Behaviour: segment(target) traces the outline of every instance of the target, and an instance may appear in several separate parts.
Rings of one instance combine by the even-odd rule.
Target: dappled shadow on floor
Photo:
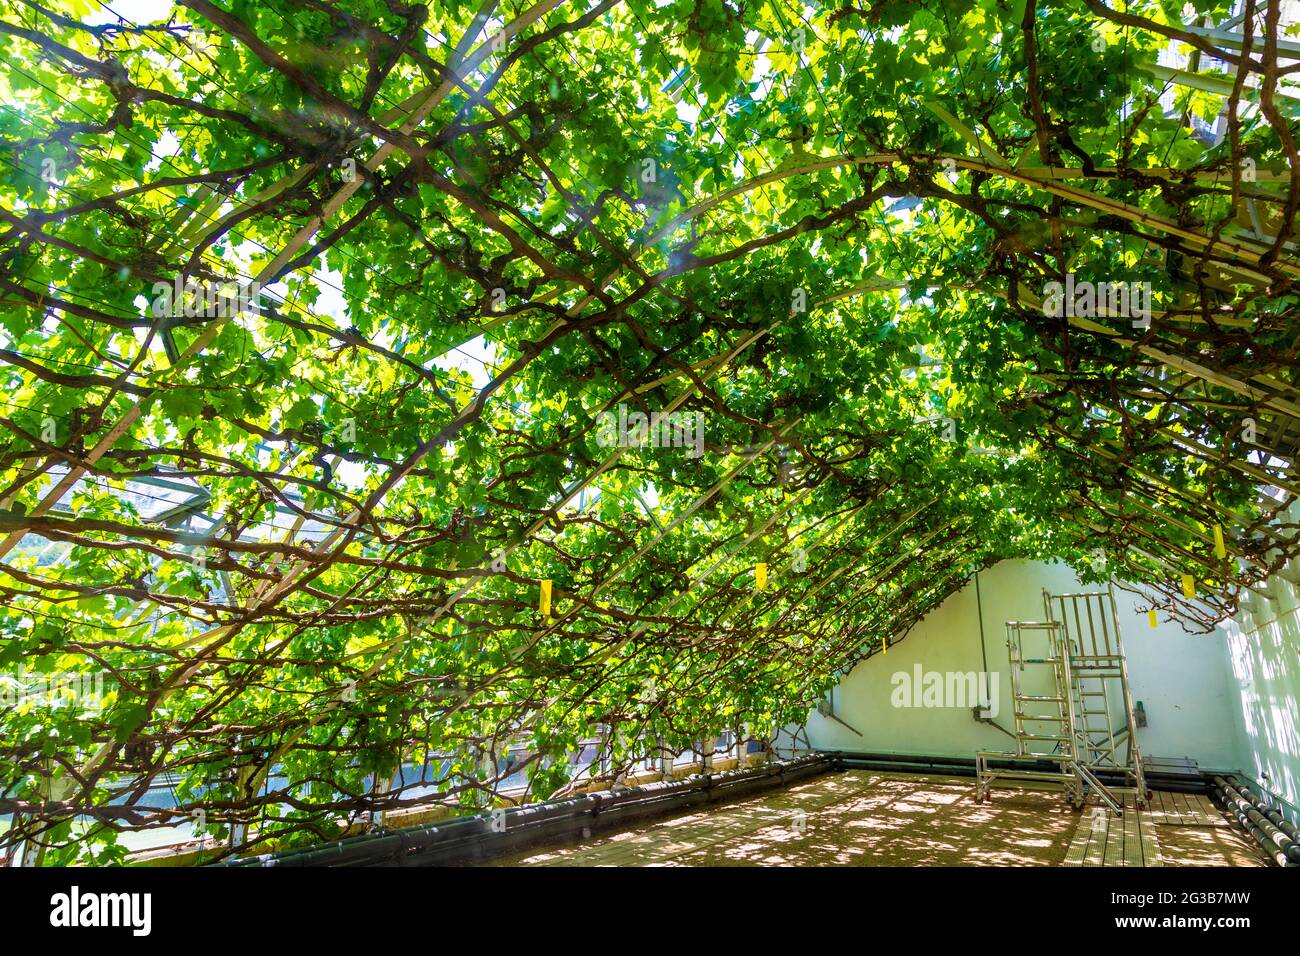
[[[680,865],[766,865],[951,866],[974,865],[1018,866],[1059,864],[1063,860],[1077,817],[1063,806],[1059,795],[1032,791],[1007,791],[990,804],[974,803],[972,782],[964,779],[904,777],[894,778],[876,775],[869,791],[809,815],[805,834],[766,828],[733,843],[705,848],[672,861]]]
[[[1061,866],[1081,817],[1066,806],[1056,789],[994,789],[991,803],[975,803],[973,779],[849,771],[831,774],[744,801],[692,812],[591,840],[579,846],[530,852],[494,862],[498,865],[621,866]],[[1258,866],[1266,863],[1244,834],[1229,826],[1156,825],[1154,816],[1142,825],[1153,827],[1164,865]]]
[[[998,791],[990,805],[973,801],[973,780],[851,771],[832,775],[746,801],[685,815],[595,840],[583,846],[527,855],[503,862],[536,865],[654,865],[743,866],[751,865],[942,866],[982,865],[1003,866],[1057,865],[1064,859],[1077,818],[1054,792],[1023,790]]]
[[[1259,866],[1268,865],[1259,849],[1240,831],[1229,826],[1202,827],[1198,826],[1159,826],[1157,835],[1165,865],[1188,866]]]

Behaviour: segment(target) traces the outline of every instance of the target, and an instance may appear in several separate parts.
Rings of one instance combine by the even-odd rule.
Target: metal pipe
[[[1278,809],[1259,797],[1252,789],[1241,783],[1235,776],[1227,779],[1273,823],[1288,836],[1295,844],[1300,844],[1300,829],[1282,814]]]
[[[1300,866],[1300,849],[1293,840],[1264,817],[1252,800],[1244,796],[1221,776],[1214,776],[1215,792],[1227,808],[1236,816],[1238,821],[1254,839],[1270,860],[1280,867],[1291,867]],[[1298,855],[1292,857],[1293,852]]]
[[[976,762],[974,758],[946,756],[912,755],[895,753],[844,751],[824,751],[825,755],[835,760],[840,768],[908,772],[927,772],[955,776],[976,776]],[[1210,789],[1206,777],[1189,777],[1185,775],[1154,772],[1148,770],[1145,775],[1147,786],[1166,791],[1192,793],[1206,793]],[[1105,783],[1116,786],[1124,786],[1127,780],[1124,772],[1093,769],[1094,773]],[[1007,769],[1034,769],[1023,761],[1011,762],[991,758],[986,761],[992,768]],[[1053,770],[1060,766],[1046,759],[1040,762],[1042,769]]]
[[[1239,821],[1243,816],[1250,822],[1252,835],[1258,830],[1268,841],[1264,847],[1271,857],[1275,857],[1280,866],[1300,866],[1300,842],[1296,838],[1294,826],[1288,826],[1292,832],[1288,832],[1267,816],[1269,809],[1248,789],[1240,785],[1238,781],[1216,776],[1214,782],[1223,800],[1237,814]]]

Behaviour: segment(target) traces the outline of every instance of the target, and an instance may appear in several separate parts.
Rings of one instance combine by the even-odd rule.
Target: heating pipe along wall
[[[1213,779],[1216,792],[1222,802],[1237,818],[1273,862],[1282,867],[1300,867],[1300,835],[1295,828],[1259,801],[1251,791],[1216,775]]]

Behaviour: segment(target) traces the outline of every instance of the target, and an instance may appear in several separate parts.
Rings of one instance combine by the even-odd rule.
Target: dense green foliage
[[[507,774],[506,751],[526,752],[530,798],[545,798],[569,782],[569,757],[603,727],[603,773],[624,771],[657,737],[677,752],[739,727],[761,737],[801,721],[847,666],[896,639],[980,569],[1015,556],[1064,559],[1092,580],[1137,581],[1155,606],[1197,628],[1234,609],[1239,592],[1296,551],[1272,510],[1290,498],[1295,357],[1295,96],[1275,9],[1248,7],[1246,52],[1184,28],[1181,2],[915,2],[829,6],[731,0],[401,4],[398,0],[187,0],[152,23],[119,23],[115,2],[0,0],[0,415],[1,667],[12,674],[108,673],[103,706],[30,699],[0,707],[0,814],[16,813],[7,840],[36,839],[47,862],[123,859],[122,831],[203,820],[216,838],[247,825],[246,847],[317,839],[365,813],[435,800],[457,809],[487,806]],[[1115,315],[1053,316],[1042,300],[1068,275],[1079,282],[1150,284],[1150,323]],[[703,449],[610,446],[600,425],[638,411],[703,422]],[[250,309],[215,317],[158,297],[184,283],[258,282]],[[1205,25],[1228,19],[1227,1],[1194,3]],[[161,809],[140,798],[166,780],[176,802]],[[1192,54],[1184,69],[1157,64],[1165,48]],[[539,612],[540,581],[554,582],[551,615]],[[1182,599],[1181,575],[1195,577],[1199,601]]]

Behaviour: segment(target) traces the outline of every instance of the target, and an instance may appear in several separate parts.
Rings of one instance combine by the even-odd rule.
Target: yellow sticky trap
[[[1156,609],[1151,609],[1148,613],[1149,626],[1154,629],[1158,627],[1158,615]]]
[[[1195,598],[1195,580],[1193,576],[1185,573],[1182,577],[1182,590],[1184,597],[1190,600]]]
[[[766,587],[767,579],[767,563],[757,563],[755,569],[755,585],[758,590],[762,590]]]
[[[882,636],[882,654],[887,654],[888,643],[886,637]]]
[[[1213,529],[1214,543],[1214,552],[1215,556],[1221,559],[1226,557],[1226,548],[1222,529],[1220,525],[1215,525]]]
[[[552,580],[548,579],[543,579],[540,583],[539,611],[542,616],[549,617],[551,612],[552,586]]]

